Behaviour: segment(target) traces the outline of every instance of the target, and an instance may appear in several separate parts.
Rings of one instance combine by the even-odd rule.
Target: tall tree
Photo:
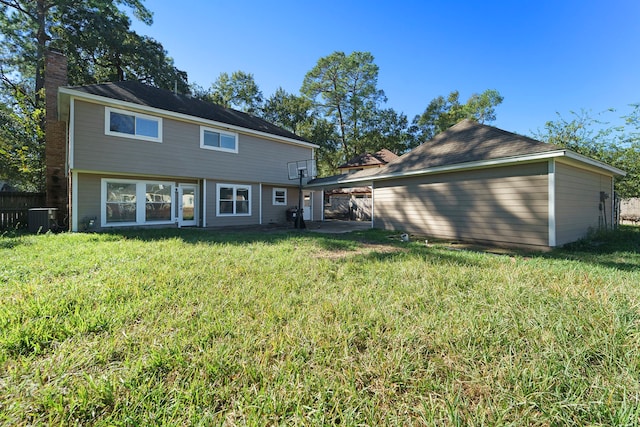
[[[578,153],[601,161],[616,167],[626,172],[626,176],[616,180],[616,192],[621,198],[640,197],[640,104],[634,104],[631,114],[622,116],[625,125],[619,126],[613,126],[608,122],[594,116],[589,112],[583,110],[579,112],[571,112],[571,119],[566,119],[559,114],[557,120],[545,122],[544,129],[533,132],[533,137],[539,140],[568,148]],[[614,110],[607,110],[608,114]]]
[[[409,124],[406,114],[396,112],[393,108],[377,110],[375,118],[371,122],[363,136],[363,144],[359,145],[360,148],[358,153],[370,152],[372,153],[385,148],[399,155],[404,153],[415,146],[412,136],[409,132]]]
[[[130,20],[118,6],[130,7],[134,15],[143,22],[150,25],[152,21],[152,13],[138,0],[0,0],[1,9],[0,20],[0,33],[6,48],[2,59],[4,63],[9,65],[11,71],[20,75],[24,78],[34,78],[34,93],[38,94],[44,86],[44,57],[47,47],[52,43],[62,47],[70,47],[69,53],[81,47],[76,44],[68,46],[60,46],[65,39],[70,40],[66,36],[75,29],[85,31],[86,35],[98,36],[104,38],[121,30],[123,21],[130,25]],[[114,28],[105,26],[95,25],[98,20],[109,21],[119,24]]]
[[[29,95],[19,92],[11,105],[0,104],[0,177],[7,179],[16,187],[24,191],[42,191],[45,185],[44,178],[44,145],[41,143],[44,137],[42,132],[41,123],[44,117],[44,108],[34,108],[30,105],[33,101]]]
[[[502,103],[503,98],[497,90],[488,89],[480,94],[473,94],[464,104],[459,100],[459,91],[452,91],[446,98],[439,96],[433,99],[422,114],[413,119],[414,133],[421,143],[429,140],[439,133],[445,130],[464,119],[471,119],[481,123],[490,122],[496,119],[495,107]]]
[[[330,55],[319,59],[316,65],[305,76],[301,90],[302,94],[314,101],[321,116],[327,118],[336,126],[340,144],[340,151],[345,159],[352,157],[361,149],[362,137],[374,117],[380,103],[386,102],[385,93],[377,88],[378,68],[370,52],[353,52],[347,56],[344,52],[335,52]]]
[[[334,174],[338,167],[343,161],[339,139],[334,124],[322,117],[319,117],[311,100],[305,97],[287,93],[284,89],[280,88],[271,96],[267,99],[262,109],[262,118],[284,128],[320,146],[316,151],[317,164],[319,176],[325,176]]]
[[[335,174],[337,168],[344,160],[340,147],[340,138],[336,131],[334,124],[323,118],[316,118],[312,121],[303,123],[300,127],[300,135],[313,143],[317,144],[319,147],[316,151],[317,166],[318,176],[327,176]]]
[[[189,91],[186,73],[176,68],[173,61],[160,43],[149,37],[140,35],[129,29],[131,24],[130,18],[111,3],[98,3],[91,8],[86,8],[79,2],[69,7],[69,22],[65,24],[64,31],[51,43],[66,52],[69,60],[69,70],[70,84],[77,85],[109,81],[135,80],[148,84],[170,90],[177,88],[182,94]]]
[[[307,98],[288,93],[282,88],[278,88],[274,94],[266,100],[262,108],[261,113],[262,117],[266,120],[290,131],[297,135],[301,135],[302,130],[304,126],[312,123],[315,117],[313,110],[313,103]]]
[[[504,99],[497,90],[492,89],[488,89],[479,94],[472,94],[465,106],[467,117],[473,119],[482,124],[486,122],[492,122],[496,120],[496,115],[495,108],[502,103]]]
[[[160,44],[152,39],[140,36],[130,30],[131,20],[122,8],[129,8],[135,17],[147,24],[152,24],[152,13],[142,5],[142,0],[0,0],[0,100],[11,107],[3,112],[3,119],[6,125],[5,129],[29,129],[36,118],[39,122],[37,132],[17,132],[3,136],[4,147],[11,146],[29,147],[32,152],[22,157],[30,162],[21,163],[16,150],[4,150],[1,154],[7,158],[7,164],[22,164],[22,180],[25,187],[44,181],[30,175],[31,171],[44,170],[42,164],[44,118],[42,114],[44,90],[44,56],[47,48],[54,47],[66,53],[69,60],[69,83],[77,85],[109,80],[135,79],[164,88],[173,88],[176,82],[181,90],[188,90],[186,74],[176,68]]]
[[[257,113],[262,105],[263,99],[262,93],[254,78],[253,74],[240,71],[235,71],[230,75],[224,71],[212,85],[211,91],[208,97],[211,101],[227,108],[232,108],[252,114]]]
[[[616,192],[623,198],[640,197],[640,104],[632,104],[633,109],[631,113],[622,117],[625,121],[625,127],[618,140],[618,147],[612,160],[612,164],[625,171],[627,175],[616,183]]]

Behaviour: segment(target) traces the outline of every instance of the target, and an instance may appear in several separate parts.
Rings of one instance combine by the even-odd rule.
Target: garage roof
[[[623,171],[596,160],[591,159],[561,147],[465,119],[452,127],[381,168],[361,171],[353,174],[322,178],[309,182],[308,187],[324,187],[332,185],[342,185],[408,176],[457,170],[470,169],[539,160],[546,158],[563,157],[579,163],[587,164],[591,167],[605,170],[614,175],[626,175]]]

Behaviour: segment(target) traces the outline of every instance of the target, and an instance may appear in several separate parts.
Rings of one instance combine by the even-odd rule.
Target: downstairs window
[[[154,182],[117,179],[102,179],[101,201],[102,219],[101,223],[102,227],[117,226],[161,224],[168,224],[173,223],[174,190],[174,184],[169,182]]]
[[[217,184],[216,189],[216,207],[217,205],[216,214],[218,216],[251,216],[251,186],[247,185],[229,184]]]

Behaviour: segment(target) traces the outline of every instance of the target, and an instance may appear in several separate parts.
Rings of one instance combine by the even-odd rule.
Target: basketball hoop
[[[303,203],[302,182],[303,178],[307,178],[312,179],[317,176],[316,159],[308,159],[310,160],[305,160],[290,162],[287,165],[289,179],[292,180],[299,179],[299,194],[298,207],[294,223],[295,228],[302,229],[306,228],[303,217]]]

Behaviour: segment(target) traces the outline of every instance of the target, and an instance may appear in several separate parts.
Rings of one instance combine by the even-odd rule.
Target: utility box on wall
[[[58,208],[31,208],[28,212],[28,228],[29,232],[36,233],[45,233],[51,229],[51,225],[55,223]]]

